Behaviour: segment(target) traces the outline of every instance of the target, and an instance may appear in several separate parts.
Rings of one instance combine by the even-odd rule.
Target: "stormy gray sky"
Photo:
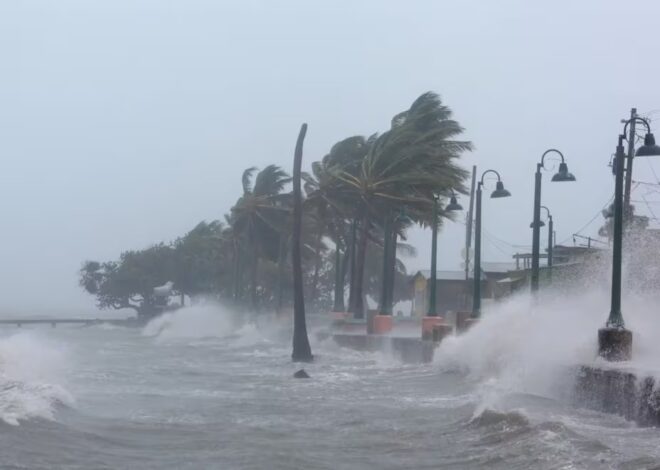
[[[305,151],[306,165],[325,154],[332,144],[347,136],[387,130],[390,118],[427,90],[438,91],[477,148],[463,164],[498,169],[514,197],[484,202],[484,260],[506,260],[530,243],[533,172],[542,152],[553,146],[563,151],[578,184],[549,184],[550,173],[544,174],[544,202],[554,213],[559,242],[568,239],[598,213],[614,191],[608,164],[624,119],[633,105],[644,115],[660,117],[660,70],[657,28],[660,5],[654,1],[396,1],[214,1],[210,0],[8,1],[0,3],[0,211],[2,226],[0,249],[0,313],[29,310],[81,310],[93,306],[93,299],[78,290],[76,273],[83,259],[113,259],[123,250],[171,240],[204,219],[221,218],[239,194],[243,168],[277,163],[290,170],[294,141],[301,121],[310,124]],[[458,269],[464,228],[460,223],[448,224],[440,236],[440,266]],[[408,262],[411,270],[428,265],[430,233],[415,229],[409,239],[419,250],[419,257]],[[639,159],[634,179],[655,184],[654,164],[660,174],[660,162]],[[654,186],[641,185],[632,197],[653,199]],[[599,217],[581,233],[594,235],[603,220]],[[659,205],[638,208],[649,216]]]

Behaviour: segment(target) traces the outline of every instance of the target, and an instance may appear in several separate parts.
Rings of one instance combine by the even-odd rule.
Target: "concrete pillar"
[[[439,316],[426,316],[422,318],[422,327],[421,336],[423,340],[428,340],[432,339],[433,329],[435,325],[441,325],[445,324],[443,317]]]
[[[630,361],[632,354],[632,332],[624,328],[607,327],[599,329],[598,333],[599,355],[609,361]]]
[[[456,314],[456,320],[455,324],[457,333],[461,333],[467,330],[469,321],[473,313],[469,311],[457,311]]]
[[[386,334],[392,331],[393,327],[393,320],[392,315],[374,315],[373,320],[373,334]]]
[[[446,324],[438,324],[433,326],[432,331],[432,338],[431,338],[433,342],[438,343],[442,341],[446,336],[450,335],[453,331],[453,326]]]

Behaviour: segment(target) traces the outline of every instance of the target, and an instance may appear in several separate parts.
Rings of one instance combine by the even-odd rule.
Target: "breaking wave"
[[[22,421],[34,418],[53,420],[58,405],[72,405],[74,401],[72,396],[63,386],[63,379],[66,374],[67,354],[62,348],[51,343],[45,338],[29,333],[21,333],[0,339],[0,421],[16,426]]]
[[[609,312],[609,294],[606,290],[592,289],[577,295],[564,295],[560,292],[549,291],[534,301],[529,294],[519,295],[485,309],[483,317],[465,334],[446,338],[440,345],[434,357],[435,366],[445,371],[459,371],[478,383],[477,391],[479,408],[497,408],[513,394],[524,394],[562,400],[572,395],[577,365],[598,363],[597,350],[597,330],[603,327]],[[626,325],[634,334],[632,366],[646,368],[660,360],[660,344],[652,338],[660,326],[660,317],[654,314],[658,299],[630,294],[624,300]]]
[[[195,339],[226,337],[232,334],[237,326],[237,316],[221,305],[210,303],[183,308],[174,312],[164,314],[150,321],[141,331],[144,336],[154,337],[160,340]]]

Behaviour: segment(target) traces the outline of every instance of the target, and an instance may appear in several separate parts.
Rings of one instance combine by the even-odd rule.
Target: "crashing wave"
[[[22,421],[37,418],[53,420],[58,405],[72,406],[74,402],[72,395],[63,387],[63,381],[67,359],[65,351],[43,338],[27,332],[0,339],[0,421],[16,426]]]

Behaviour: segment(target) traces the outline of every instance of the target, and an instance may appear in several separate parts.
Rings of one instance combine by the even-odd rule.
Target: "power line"
[[[605,205],[583,226],[578,230],[572,233],[579,235],[584,230],[592,224],[598,217],[602,215],[603,210],[608,208],[614,198],[614,195],[612,195]],[[560,242],[559,245],[563,245],[566,242],[572,239],[573,234]]]
[[[659,180],[654,168],[651,163],[649,158],[645,159],[658,185],[659,184],[660,186],[660,180]]]

